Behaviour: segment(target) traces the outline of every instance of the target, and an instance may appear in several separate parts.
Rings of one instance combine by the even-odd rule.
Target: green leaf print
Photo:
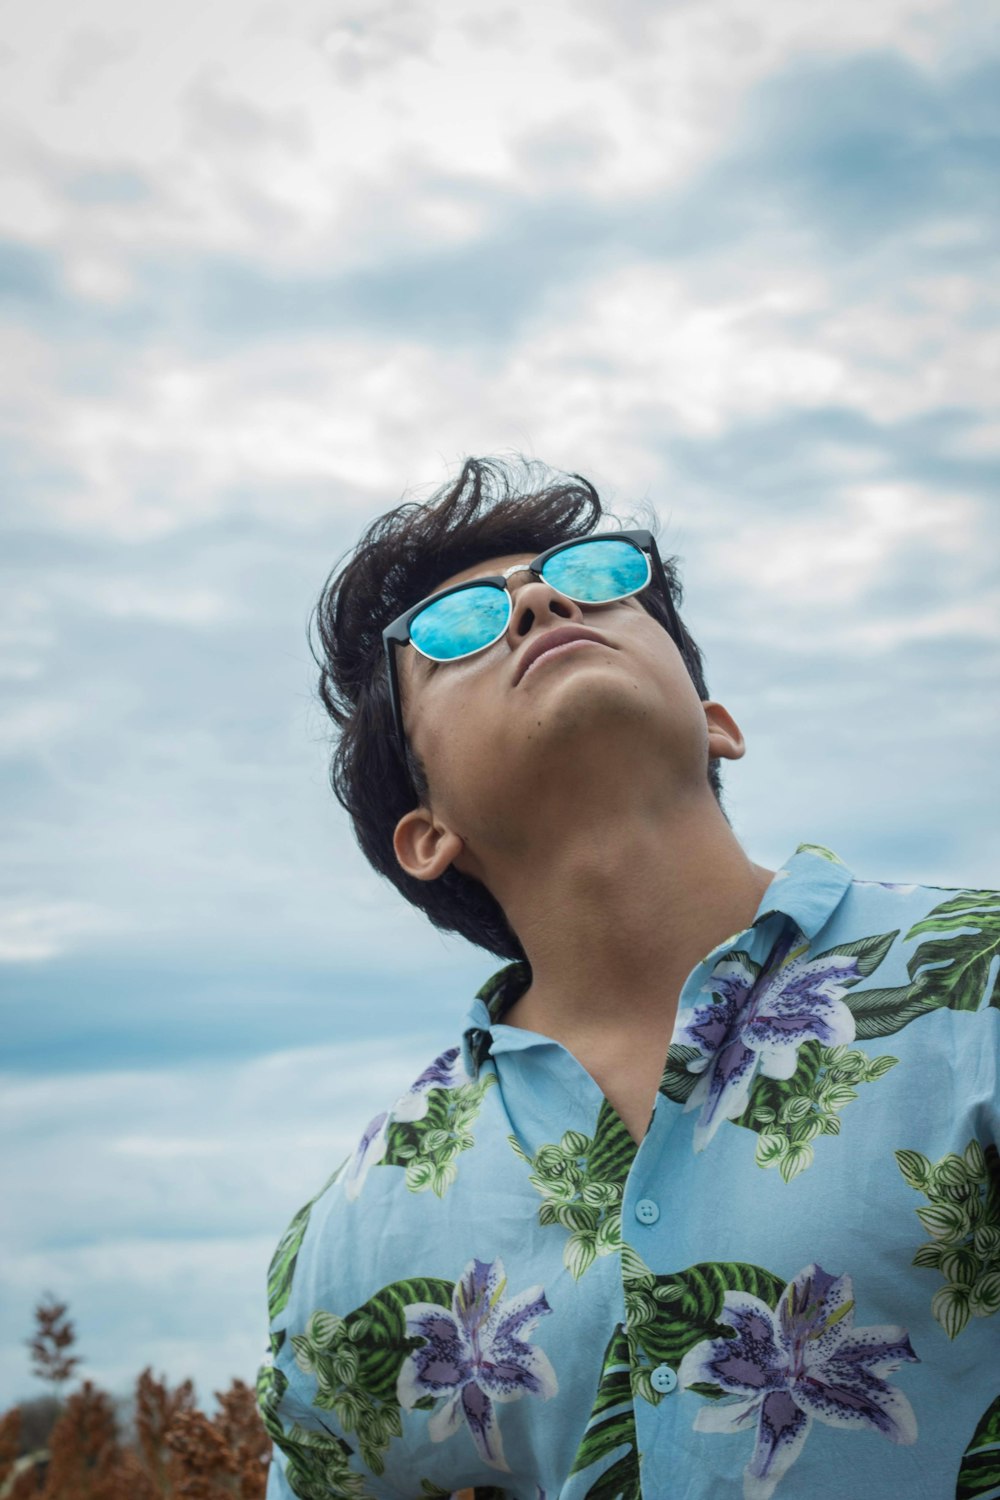
[[[507,1138],[515,1154],[533,1169],[528,1179],[543,1198],[537,1217],[541,1226],[557,1225],[570,1232],[563,1250],[563,1263],[575,1279],[580,1279],[597,1258],[621,1250],[621,1203],[624,1186],[637,1146],[612,1106],[603,1100],[593,1138],[574,1130],[566,1130],[559,1143],[546,1143],[530,1158],[514,1135]]]
[[[277,1247],[269,1267],[268,1284],[268,1303],[270,1320],[274,1320],[286,1307],[290,1293],[296,1260],[307,1228],[312,1206],[311,1201],[300,1209],[286,1229]]]
[[[256,1382],[256,1400],[265,1427],[271,1436],[277,1440],[282,1434],[282,1429],[277,1416],[277,1409],[288,1385],[287,1377],[271,1363],[265,1363],[259,1369]]]
[[[719,1321],[726,1291],[747,1291],[774,1309],[786,1285],[779,1277],[760,1267],[744,1263],[702,1263],[669,1275],[656,1275],[647,1268],[640,1274],[625,1275],[625,1300],[627,1315],[627,1335],[632,1355],[633,1389],[653,1405],[663,1399],[651,1386],[649,1376],[656,1366],[666,1363],[676,1370],[685,1354],[704,1338],[730,1336],[728,1328]],[[721,1393],[714,1387],[699,1388],[700,1394],[717,1396]]]
[[[882,989],[871,989],[850,992],[843,998],[855,1017],[857,1040],[870,1040],[895,1033],[922,1015],[941,1008],[940,1000],[926,993],[920,982],[914,984]]]
[[[907,963],[912,983],[889,988],[855,991],[844,998],[855,1017],[857,1040],[867,1040],[895,1033],[922,1015],[944,1008],[976,1012],[985,1000],[991,962],[1000,950],[1000,892],[964,891],[942,903],[907,932],[907,941],[924,934],[951,934],[921,944]],[[990,991],[989,1004],[1000,1005],[1000,973]]]
[[[588,1157],[588,1174],[591,1180],[599,1184],[623,1188],[638,1147],[618,1115],[606,1098],[602,1103],[598,1118],[595,1135]]]
[[[289,1298],[297,1256],[304,1238],[313,1206],[319,1200],[348,1164],[348,1157],[331,1175],[316,1195],[298,1211],[284,1232],[270,1263],[268,1277],[268,1295],[269,1317],[272,1322],[286,1306]],[[272,1352],[277,1353],[272,1338]]]
[[[363,1477],[348,1467],[353,1453],[349,1445],[332,1432],[325,1434],[310,1432],[295,1423],[287,1432],[281,1423],[277,1410],[288,1386],[287,1377],[272,1365],[264,1364],[258,1374],[255,1394],[264,1427],[273,1440],[286,1454],[286,1475],[293,1493],[302,1500],[367,1500]]]
[[[614,1331],[603,1356],[600,1380],[589,1420],[570,1472],[576,1474],[608,1458],[615,1450],[624,1446],[628,1449],[588,1489],[585,1500],[640,1500],[639,1476],[634,1409],[632,1401],[628,1342],[623,1328],[619,1326]]]
[[[939,1271],[946,1283],[932,1295],[931,1312],[951,1340],[957,1338],[972,1317],[988,1317],[1000,1310],[1000,1154],[991,1143],[985,1149],[973,1138],[961,1155],[951,1152],[935,1163],[918,1151],[902,1149],[895,1152],[897,1164],[906,1184],[929,1200],[915,1210],[920,1223],[933,1238],[918,1247],[911,1263],[920,1268]]]
[[[355,1342],[359,1352],[358,1381],[367,1394],[379,1400],[395,1402],[396,1380],[401,1362],[421,1341],[407,1336],[404,1308],[413,1303],[435,1303],[450,1309],[454,1284],[444,1279],[419,1277],[395,1282],[383,1288],[353,1314],[344,1319],[348,1334]]]
[[[842,865],[843,861],[832,851],[826,847],[813,843],[803,843],[797,847],[796,854],[809,853],[819,857],[835,865]]]
[[[742,1115],[736,1117],[736,1123],[758,1131],[772,1132],[777,1122],[785,1117],[785,1105],[800,1097],[805,1101],[805,1110],[809,1109],[813,1090],[823,1063],[824,1049],[819,1041],[808,1040],[799,1047],[797,1064],[792,1079],[776,1080],[758,1074],[751,1091],[747,1108]]]
[[[852,976],[845,976],[841,982],[846,988],[858,984],[859,979],[868,977],[880,966],[899,934],[899,929],[886,933],[873,935],[850,942],[838,944],[834,947],[816,956],[816,961],[835,955],[855,958],[856,974]]]
[[[589,1487],[583,1500],[641,1500],[642,1494],[639,1481],[639,1469],[638,1456],[633,1450],[622,1456]]]
[[[922,943],[908,961],[908,972],[924,996],[932,997],[937,1005],[963,1011],[977,1011],[985,1002],[1000,1007],[1000,970],[994,977],[992,985],[988,985],[992,962],[1000,952],[1000,891],[967,890],[938,905],[926,918],[911,927],[908,938],[931,933],[952,934]]]
[[[698,1072],[689,1070],[689,1064],[702,1056],[700,1049],[694,1046],[675,1044],[669,1047],[664,1071],[659,1088],[668,1098],[680,1103],[686,1103],[700,1076]]]
[[[753,1085],[746,1110],[734,1121],[761,1134],[756,1153],[757,1164],[763,1168],[777,1167],[786,1182],[810,1166],[814,1159],[814,1143],[820,1136],[840,1133],[839,1112],[858,1096],[858,1086],[881,1079],[899,1060],[887,1054],[870,1058],[864,1052],[842,1045],[829,1049],[813,1039],[799,1047],[797,1068],[789,1080],[775,1080],[759,1074]]]
[[[392,1437],[402,1435],[402,1420],[395,1390],[401,1364],[421,1340],[407,1335],[404,1308],[412,1303],[435,1303],[450,1309],[454,1286],[446,1280],[419,1277],[388,1284],[354,1312],[342,1317],[319,1308],[310,1316],[304,1333],[290,1336],[299,1368],[315,1377],[318,1391],[312,1403],[315,1409],[333,1411],[344,1431],[357,1434],[362,1459],[376,1475],[384,1471],[384,1453]]]
[[[331,1432],[326,1435],[315,1433],[294,1423],[290,1430],[283,1435],[281,1445],[287,1457],[286,1476],[293,1493],[302,1500],[371,1500],[371,1492],[366,1486],[364,1477],[348,1466],[353,1453],[349,1446]]]
[[[428,1091],[426,1113],[417,1120],[393,1120],[387,1129],[385,1153],[379,1166],[402,1166],[406,1172],[406,1187],[413,1192],[430,1190],[442,1198],[457,1177],[458,1169],[456,1158],[475,1143],[471,1129],[488,1089],[496,1084],[496,1075],[485,1072],[479,1079],[454,1087],[433,1087]]]
[[[524,960],[514,960],[490,976],[477,992],[477,998],[483,1001],[493,1021],[497,1021],[505,1009],[526,990],[532,979],[532,971],[530,965]]]
[[[955,1500],[992,1500],[1000,1490],[1000,1395],[998,1395],[980,1420],[966,1450],[959,1470],[955,1496]]]

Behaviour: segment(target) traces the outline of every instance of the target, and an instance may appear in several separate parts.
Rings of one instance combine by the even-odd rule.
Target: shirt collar
[[[791,918],[806,937],[813,939],[830,918],[854,878],[851,870],[829,848],[813,843],[803,843],[775,875],[763,896],[754,920],[756,925],[775,913],[782,913]]]
[[[813,939],[831,917],[853,879],[852,871],[829,849],[815,843],[803,843],[778,871],[765,891],[752,924],[755,928],[776,914],[789,918],[807,939]],[[491,975],[477,993],[468,1013],[463,1039],[463,1056],[467,1072],[474,1078],[493,1045],[493,1027],[502,1023],[503,1015],[528,987],[531,977],[530,965],[524,960],[515,960]],[[719,945],[703,962],[713,961],[742,934],[735,934]],[[524,1043],[537,1040],[534,1034],[525,1032]]]

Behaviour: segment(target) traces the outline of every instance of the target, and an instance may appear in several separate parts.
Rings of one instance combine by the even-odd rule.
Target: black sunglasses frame
[[[668,631],[681,653],[686,658],[684,638],[654,536],[646,529],[594,533],[587,537],[579,537],[553,546],[526,563],[509,569],[509,575],[528,570],[543,582],[541,569],[550,558],[565,550],[591,541],[624,540],[631,542],[649,558],[651,565],[651,577],[642,588],[620,598],[633,597],[646,589],[655,578],[665,603],[668,617]],[[395,647],[410,644],[410,623],[431,602],[475,586],[489,585],[498,587],[511,598],[506,574],[494,574],[470,579],[426,597],[399,615],[382,633],[395,729],[399,746],[405,761],[406,741],[402,718]],[[465,660],[496,643],[502,632],[483,646],[452,660]],[[618,602],[614,601],[582,601],[573,599],[574,603],[589,604]],[[548,584],[557,593],[566,598],[573,597]],[[511,621],[509,614],[504,631]]]

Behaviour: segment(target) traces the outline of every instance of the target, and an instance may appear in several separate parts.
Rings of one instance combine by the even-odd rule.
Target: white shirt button
[[[662,1364],[651,1372],[650,1381],[655,1391],[662,1394],[671,1394],[677,1386],[677,1377],[675,1372],[668,1364]]]
[[[652,1225],[659,1219],[660,1211],[656,1202],[648,1198],[642,1198],[636,1203],[635,1214],[638,1221],[645,1225]]]

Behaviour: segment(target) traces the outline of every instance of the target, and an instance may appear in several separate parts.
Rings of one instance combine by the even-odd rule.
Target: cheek
[[[435,678],[421,683],[418,701],[412,704],[407,721],[407,730],[411,746],[422,762],[432,795],[440,796],[460,786],[463,770],[476,755],[476,742],[472,733],[479,720],[478,711],[462,701],[467,695],[456,691],[457,683],[442,683]]]

